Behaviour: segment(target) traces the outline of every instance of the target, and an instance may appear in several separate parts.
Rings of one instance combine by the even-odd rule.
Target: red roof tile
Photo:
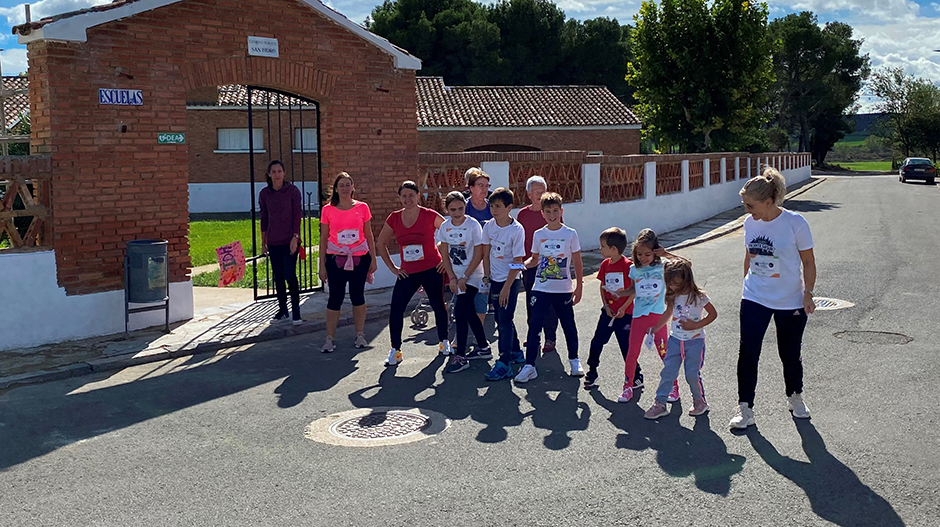
[[[29,113],[30,105],[28,90],[28,78],[24,76],[4,76],[2,79],[2,87],[4,92],[21,92],[13,94],[4,101],[4,106],[7,128],[14,126],[21,120],[23,116]]]

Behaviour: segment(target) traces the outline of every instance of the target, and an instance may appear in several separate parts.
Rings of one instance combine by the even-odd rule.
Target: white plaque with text
[[[248,56],[256,56],[276,58],[279,58],[278,40],[274,38],[248,36]]]

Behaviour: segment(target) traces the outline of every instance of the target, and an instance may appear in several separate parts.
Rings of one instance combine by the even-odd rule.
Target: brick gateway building
[[[379,216],[393,210],[396,184],[417,172],[418,148],[414,99],[415,73],[421,61],[314,0],[124,0],[19,25],[13,30],[28,47],[32,158],[30,179],[48,178],[52,198],[47,209],[35,208],[34,214],[45,223],[46,236],[33,248],[0,257],[0,274],[14,278],[3,292],[18,301],[13,320],[6,321],[19,330],[2,342],[5,349],[71,338],[123,331],[122,261],[126,240],[155,238],[169,240],[169,279],[173,321],[192,317],[192,285],[188,274],[188,185],[190,174],[187,144],[159,144],[159,134],[188,132],[186,101],[208,88],[232,84],[251,85],[280,90],[318,103],[321,115],[319,154],[327,174],[336,166],[359,174],[360,188]],[[151,313],[132,318],[133,327],[153,325],[162,315]],[[248,47],[251,38],[263,38],[263,46]],[[35,324],[36,320],[56,321],[52,324]]]

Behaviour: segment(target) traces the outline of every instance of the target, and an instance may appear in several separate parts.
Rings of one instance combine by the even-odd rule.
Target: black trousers
[[[478,289],[467,284],[465,293],[455,296],[455,300],[454,305],[457,343],[455,353],[461,356],[465,356],[467,352],[467,343],[470,330],[472,331],[476,340],[478,348],[486,348],[488,344],[483,324],[476,313],[475,304],[475,299],[478,293]]]
[[[327,309],[336,311],[340,310],[345,298],[347,282],[349,286],[349,296],[353,306],[360,306],[365,304],[364,291],[369,268],[372,261],[372,256],[368,253],[359,257],[359,262],[352,271],[347,271],[342,267],[338,266],[336,255],[326,254],[325,266],[328,278],[329,293]]]
[[[543,325],[545,340],[555,342],[557,339],[558,317],[553,307],[548,309],[550,310],[545,314]],[[532,290],[536,278],[537,268],[531,268],[524,271],[523,279],[526,296],[526,310],[527,318],[531,316],[531,305]]]
[[[544,326],[545,319],[552,310],[556,313],[564,333],[569,360],[578,358],[578,338],[571,293],[547,293],[533,290],[531,300],[526,303],[530,305],[528,332],[526,346],[526,364],[535,365],[540,349],[540,333]]]
[[[299,286],[296,271],[298,253],[291,254],[289,245],[268,245],[268,254],[280,311],[286,313],[288,312],[287,301],[287,287],[290,291],[291,305],[295,318],[299,318]]]
[[[419,288],[423,287],[434,312],[438,338],[442,341],[447,340],[448,317],[443,294],[443,275],[433,268],[427,270],[410,274],[404,278],[399,278],[394,286],[390,309],[390,318],[389,322],[391,343],[395,349],[401,349],[401,336],[404,324],[403,320],[408,304]]]
[[[737,370],[739,402],[745,402],[753,408],[758,375],[758,365],[763,339],[771,319],[775,322],[777,337],[778,353],[782,362],[786,393],[788,397],[803,390],[803,371],[801,353],[802,338],[807,321],[807,315],[804,309],[775,310],[749,300],[742,300],[740,312],[740,344]]]

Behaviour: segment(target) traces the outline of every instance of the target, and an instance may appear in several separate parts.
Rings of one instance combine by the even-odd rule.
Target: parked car
[[[924,180],[930,185],[934,184],[937,171],[931,160],[924,158],[906,158],[900,167],[899,172],[899,181],[903,183],[911,179]]]

